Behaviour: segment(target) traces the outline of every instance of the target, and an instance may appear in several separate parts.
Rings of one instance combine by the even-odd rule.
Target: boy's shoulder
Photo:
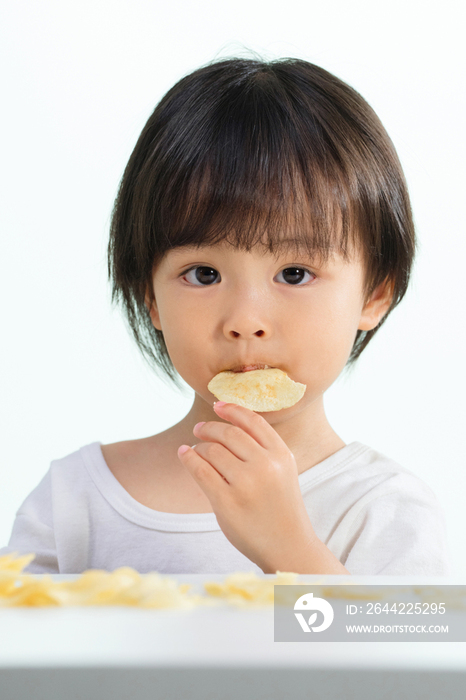
[[[121,441],[113,443],[100,444],[100,449],[107,465],[112,472],[121,471],[136,463],[140,463],[142,460],[147,459],[150,450],[149,445],[149,438],[136,439]]]
[[[131,493],[135,484],[145,483],[149,474],[154,474],[155,471],[159,472],[163,465],[167,456],[163,449],[163,442],[155,440],[158,436],[154,437],[128,440],[105,444],[100,444],[100,451],[106,466],[113,475],[125,489]],[[157,459],[153,458],[157,453]]]
[[[179,442],[163,432],[152,437],[135,440],[124,441],[107,445],[100,445],[103,458],[109,470],[129,495],[141,504],[158,512],[181,513],[212,513],[212,506],[207,497],[178,459],[177,452]]]
[[[415,499],[436,503],[436,496],[428,484],[413,471],[387,455],[360,442],[352,442],[300,476],[300,482],[303,493],[324,492],[332,499],[338,492],[338,498],[369,501],[376,498],[392,496],[407,500]]]
[[[436,500],[435,494],[429,485],[413,471],[400,463],[396,460],[379,451],[361,443],[356,442],[351,445],[354,451],[352,456],[346,462],[341,472],[344,481],[351,485],[359,483],[364,485],[365,489],[372,491],[374,496],[377,491],[391,492],[401,492],[421,494],[429,500]]]
[[[137,471],[137,466],[143,462],[146,448],[144,440],[129,440],[106,444],[97,441],[86,444],[64,456],[53,459],[50,464],[50,468],[45,477],[55,484],[60,483],[71,485],[91,481],[93,476],[109,471],[117,478],[128,470]]]

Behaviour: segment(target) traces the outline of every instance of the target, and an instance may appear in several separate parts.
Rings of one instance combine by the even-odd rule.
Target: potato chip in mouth
[[[306,385],[296,382],[289,378],[287,374],[278,368],[270,368],[243,372],[223,371],[216,375],[209,383],[207,388],[219,400],[240,405],[256,412],[266,412],[275,411],[290,407],[297,403],[302,397],[306,389]]]

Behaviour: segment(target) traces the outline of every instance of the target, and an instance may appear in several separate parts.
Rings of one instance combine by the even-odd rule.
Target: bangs
[[[275,77],[268,75],[258,80],[248,89],[229,90],[224,101],[217,98],[216,110],[208,116],[192,114],[189,124],[182,136],[182,145],[176,158],[175,133],[164,134],[171,146],[170,158],[159,164],[160,177],[150,193],[153,219],[145,223],[152,228],[156,263],[167,249],[183,246],[213,245],[225,242],[245,251],[258,246],[277,254],[286,250],[304,251],[324,262],[333,253],[338,252],[346,258],[355,243],[354,237],[359,229],[353,224],[356,218],[350,190],[351,174],[342,172],[342,165],[334,144],[317,120],[310,119],[309,109],[293,103],[279,82],[270,89]]]
[[[268,160],[267,169],[255,169],[253,163],[248,162],[241,179],[233,172],[231,176],[231,189],[226,196],[223,188],[226,183],[225,173],[214,172],[209,162],[203,171],[193,175],[184,189],[175,184],[171,193],[172,203],[164,223],[164,239],[169,247],[217,245],[225,242],[238,249],[249,251],[258,246],[273,254],[304,251],[311,257],[325,263],[333,253],[340,253],[346,258],[354,242],[351,233],[355,231],[349,205],[343,191],[340,198],[335,197],[336,187],[324,182],[321,173],[313,174],[312,184],[303,182],[302,173],[292,172]]]

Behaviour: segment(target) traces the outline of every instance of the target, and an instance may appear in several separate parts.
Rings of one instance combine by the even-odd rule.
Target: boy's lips
[[[254,363],[256,364],[239,365],[231,367],[223,371],[230,371],[238,373],[256,370],[265,369],[272,369],[273,367],[266,364],[258,363]]]

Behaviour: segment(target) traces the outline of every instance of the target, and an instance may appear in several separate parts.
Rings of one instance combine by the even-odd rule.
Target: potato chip
[[[0,601],[3,596],[8,596],[16,591],[18,584],[18,576],[23,569],[34,559],[35,555],[31,554],[20,556],[15,552],[0,557]]]
[[[14,552],[0,557],[0,572],[10,571],[15,572],[20,572],[35,558],[35,554],[30,554],[19,556]]]
[[[8,597],[4,604],[11,607],[18,606],[34,607],[45,606],[59,606],[61,603],[56,589],[56,585],[48,575],[40,579],[35,578],[32,576],[24,575],[18,580],[18,584]]]
[[[209,382],[208,389],[218,400],[234,403],[257,412],[266,412],[275,411],[290,407],[297,403],[302,397],[306,389],[306,385],[296,382],[289,378],[287,374],[278,368],[270,368],[243,372],[224,371],[218,374]]]
[[[254,572],[246,573],[240,572],[228,575],[223,583],[213,582],[205,582],[204,587],[208,594],[222,598],[226,602],[234,605],[238,607],[243,607],[273,605],[274,601],[274,585],[292,585],[297,584],[298,574],[290,572],[283,572],[277,571],[275,578],[266,579],[258,577]]]

